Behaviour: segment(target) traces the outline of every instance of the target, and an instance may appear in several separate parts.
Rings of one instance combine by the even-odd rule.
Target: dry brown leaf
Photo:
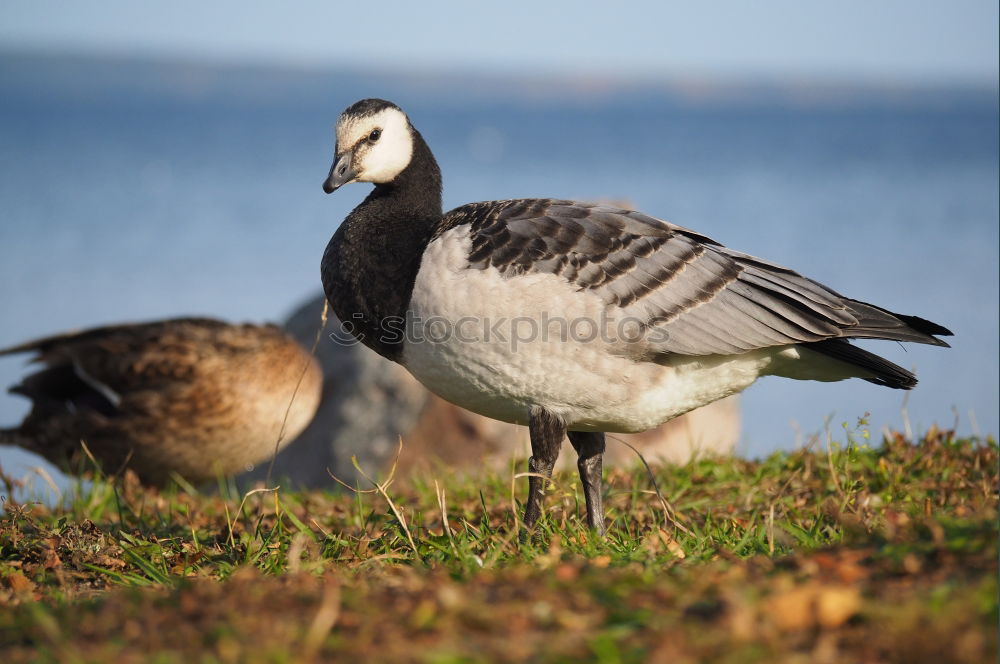
[[[658,532],[658,537],[664,544],[669,552],[679,559],[684,559],[686,554],[681,546],[671,535],[661,528]]]
[[[591,564],[595,566],[600,568],[604,568],[608,567],[611,561],[611,557],[605,554],[605,555],[596,556],[591,560]]]
[[[923,565],[920,558],[912,552],[905,555],[902,561],[902,565],[904,569],[908,574],[915,575],[921,572]]]
[[[850,586],[823,585],[811,582],[790,589],[773,596],[764,603],[764,609],[778,629],[788,632],[808,629],[818,624],[826,628],[834,628],[842,625],[859,611],[861,606],[861,597],[858,589]]]
[[[686,557],[686,554],[681,546],[666,530],[660,528],[650,532],[644,538],[643,545],[645,549],[654,554],[668,552],[675,557],[682,560]]]
[[[565,563],[558,565],[555,569],[555,575],[558,580],[564,582],[568,582],[573,580],[578,576],[579,572],[578,568],[574,565],[569,563]]]
[[[816,603],[816,610],[819,623],[825,628],[835,628],[843,624],[858,612],[861,606],[861,597],[857,588],[849,586],[827,586],[820,589]]]
[[[795,587],[771,597],[764,604],[764,609],[776,626],[783,631],[798,631],[812,627],[815,623],[815,603],[818,589],[812,584]]]
[[[810,562],[816,567],[814,573],[821,571],[825,572],[829,581],[831,576],[846,584],[851,584],[870,575],[870,570],[861,563],[871,555],[868,550],[847,550],[832,552],[820,552],[814,555]]]
[[[758,625],[758,617],[755,608],[736,592],[729,592],[726,597],[727,610],[726,617],[730,632],[734,639],[745,642],[752,641],[760,636]]]
[[[54,569],[62,566],[62,562],[54,548],[49,548],[44,550],[42,557],[42,564],[45,569]]]
[[[20,572],[13,572],[5,577],[4,580],[7,586],[16,593],[31,593],[35,588],[35,584],[23,574]]]

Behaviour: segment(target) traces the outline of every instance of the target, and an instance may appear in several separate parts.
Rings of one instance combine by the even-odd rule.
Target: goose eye
[[[369,134],[368,139],[369,142],[377,142],[379,139],[382,133],[380,129],[375,129]]]

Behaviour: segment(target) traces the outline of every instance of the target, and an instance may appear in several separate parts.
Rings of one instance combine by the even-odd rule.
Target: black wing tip
[[[837,360],[862,369],[871,374],[866,376],[857,376],[871,383],[895,389],[911,390],[919,383],[915,374],[884,358],[854,345],[843,339],[829,339],[821,341],[807,343],[803,346]]]
[[[898,318],[917,331],[932,336],[954,336],[953,332],[943,326],[923,318],[916,316],[897,314],[893,314]]]
[[[932,337],[933,341],[928,343],[928,345],[932,345],[945,348],[951,348],[951,344],[943,340],[939,339],[935,337]]]
[[[951,346],[937,336],[955,336],[951,330],[939,324],[918,316],[902,314],[859,300],[845,299],[849,311],[857,317],[859,322],[858,326],[845,330],[844,336],[850,338],[869,338],[902,341],[945,347]]]
[[[863,377],[863,379],[874,384],[894,389],[911,390],[919,383],[915,374],[877,355],[865,353],[864,357],[860,354],[854,355],[853,360],[856,365],[872,371],[874,375],[870,377]],[[855,347],[850,347],[855,350],[862,350]]]
[[[918,384],[918,380],[914,374],[906,372],[901,375],[881,375],[871,378],[865,378],[863,379],[874,384],[894,389],[911,390]]]

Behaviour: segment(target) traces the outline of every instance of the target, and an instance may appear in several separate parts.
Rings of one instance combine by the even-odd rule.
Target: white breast
[[[563,417],[571,429],[629,432],[646,430],[683,413],[744,389],[762,374],[780,348],[735,356],[675,357],[666,362],[638,361],[627,357],[628,345],[619,340],[620,312],[589,291],[579,290],[555,274],[528,274],[505,278],[494,268],[470,270],[467,259],[471,246],[468,226],[458,226],[428,245],[415,284],[409,308],[402,363],[423,385],[444,398],[477,413],[505,421],[526,424],[529,410],[535,404]]]

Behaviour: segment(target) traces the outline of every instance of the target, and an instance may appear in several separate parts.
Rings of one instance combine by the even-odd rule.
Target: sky
[[[57,51],[90,51],[217,60],[351,67],[590,73],[638,78],[665,76],[851,79],[928,84],[951,83],[996,85],[998,76],[998,3],[994,0],[950,0],[946,2],[915,2],[911,0],[847,0],[824,2],[798,0],[683,2],[650,1],[588,2],[577,0],[490,3],[446,2],[442,0],[358,2],[307,0],[285,3],[251,3],[229,0],[175,0],[156,4],[129,0],[4,0],[0,7],[0,48]]]

